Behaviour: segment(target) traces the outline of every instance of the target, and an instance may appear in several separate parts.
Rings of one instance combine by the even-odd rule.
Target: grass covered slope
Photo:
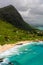
[[[5,21],[1,20],[0,21],[0,43],[1,45],[6,44],[10,44],[14,43],[18,41],[29,40],[34,40],[38,39],[41,40],[39,39],[43,40],[43,36],[40,36],[40,37],[34,34],[35,33],[32,34],[29,32],[22,30],[18,28],[17,28],[11,24]]]
[[[18,28],[17,28],[11,24],[5,21],[0,20],[0,44],[2,45],[8,43],[6,44],[15,42],[19,41],[32,39],[31,38],[31,34],[27,34],[30,32],[27,32]]]

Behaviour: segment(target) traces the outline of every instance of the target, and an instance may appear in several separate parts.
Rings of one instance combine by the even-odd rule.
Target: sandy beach
[[[2,58],[10,56],[14,54],[15,54],[19,55],[19,48],[21,48],[21,47],[29,44],[33,44],[33,42],[36,44],[37,41],[18,41],[20,42],[18,42],[11,44],[6,44],[2,46],[0,44],[0,58]],[[39,43],[43,44],[43,41],[39,41],[37,42],[41,42]]]
[[[5,52],[6,50],[10,50],[8,49],[15,47],[13,46],[25,44],[33,41],[20,41],[22,42],[18,42],[13,44],[6,44],[2,46],[0,44],[0,53]]]

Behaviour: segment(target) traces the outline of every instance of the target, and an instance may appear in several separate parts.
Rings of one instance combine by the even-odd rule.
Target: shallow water
[[[10,65],[8,64],[9,62],[14,63],[11,65],[43,65],[43,42],[33,42],[33,44],[29,44],[21,47],[19,48],[19,52],[16,54],[13,53],[12,55],[4,59],[3,63],[0,64],[1,65]]]

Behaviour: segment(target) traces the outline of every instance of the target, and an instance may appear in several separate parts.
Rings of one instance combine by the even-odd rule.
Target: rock
[[[7,63],[10,65],[15,65],[11,62]]]
[[[0,62],[3,62],[3,58],[2,59],[1,57]]]
[[[23,45],[23,43],[18,43],[20,44],[15,44],[18,45]]]

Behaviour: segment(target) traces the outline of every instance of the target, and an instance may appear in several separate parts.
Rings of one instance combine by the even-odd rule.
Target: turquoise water
[[[37,29],[42,30],[43,30],[43,27],[36,27]]]
[[[39,45],[39,42],[34,43],[36,42],[33,43],[35,44],[29,44],[20,48],[19,49],[19,50],[18,54],[14,55],[14,54],[9,57],[8,58],[9,62],[14,63],[10,65],[14,65],[43,65],[43,44],[40,43]],[[3,65],[8,65],[10,64],[0,64]],[[42,43],[43,43],[43,42],[42,41]]]

